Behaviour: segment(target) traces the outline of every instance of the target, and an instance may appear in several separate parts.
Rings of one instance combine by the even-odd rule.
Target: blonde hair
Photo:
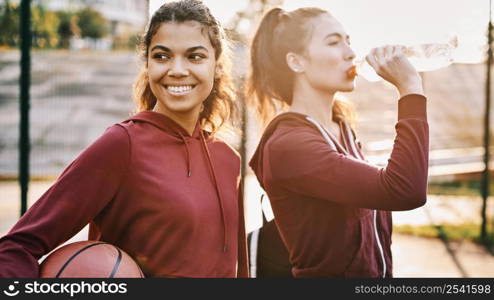
[[[325,10],[314,7],[306,7],[287,12],[280,8],[274,8],[267,12],[261,21],[251,45],[251,71],[247,84],[247,98],[256,111],[261,121],[265,123],[281,108],[291,105],[292,101],[294,74],[287,64],[285,58],[288,52],[302,53],[310,36],[309,20],[323,14],[331,15]],[[333,118],[343,119],[353,125],[355,118],[353,107],[348,101],[336,97],[333,106]]]

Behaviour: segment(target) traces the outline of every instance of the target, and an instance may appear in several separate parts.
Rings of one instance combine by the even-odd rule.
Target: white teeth
[[[168,86],[167,88],[170,92],[175,93],[185,93],[191,91],[193,87],[192,85],[188,85],[186,86]]]

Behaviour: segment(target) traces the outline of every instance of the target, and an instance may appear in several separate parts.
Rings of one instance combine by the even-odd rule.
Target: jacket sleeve
[[[416,208],[425,204],[426,198],[428,167],[428,127],[426,115],[426,100],[424,96],[412,94],[406,96],[399,100],[398,111],[398,121],[395,127],[396,135],[391,155],[385,168],[377,167],[366,162],[342,155],[329,147],[318,131],[308,127],[294,130],[287,134],[280,136],[265,149],[269,158],[267,167],[271,173],[267,178],[267,187],[282,192],[294,193],[307,197],[311,197],[336,202],[340,204],[372,209],[391,210],[407,210]]]
[[[78,232],[96,216],[115,195],[127,170],[129,162],[130,144],[128,135],[125,129],[119,125],[115,125],[107,129],[103,135],[85,150],[67,167],[56,181],[28,210],[13,227],[9,233],[0,239],[0,277],[39,277],[39,267],[38,260],[43,256],[70,238]]]
[[[238,244],[238,259],[237,278],[248,278],[249,276],[248,251],[247,253],[247,242],[245,224],[244,201],[243,192],[243,188],[242,184],[240,184],[238,200],[239,202],[239,221]]]

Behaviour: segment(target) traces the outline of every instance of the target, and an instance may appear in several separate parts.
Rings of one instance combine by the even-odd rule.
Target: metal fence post
[[[32,34],[31,33],[31,21],[30,0],[22,0],[20,7],[20,38],[21,42],[20,79],[20,126],[19,149],[19,181],[21,193],[21,209],[20,214],[21,216],[27,211],[27,198],[29,182],[29,156],[30,148],[29,125],[30,89],[30,54]]]

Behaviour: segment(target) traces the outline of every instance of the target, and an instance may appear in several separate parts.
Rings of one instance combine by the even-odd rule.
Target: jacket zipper
[[[310,117],[306,117],[307,120],[316,126],[328,144],[332,149],[337,151],[337,146],[336,148],[335,142],[333,142],[329,135],[329,132],[323,127],[314,119]],[[377,224],[376,220],[377,216],[377,212],[378,211],[374,210],[373,220],[374,226],[374,231],[377,243],[381,256],[383,268],[383,276],[381,277],[385,278],[386,272],[386,263],[385,261],[383,249],[381,244],[377,230]]]
[[[377,215],[377,210],[374,210],[373,220],[374,226],[374,231],[377,243],[380,253],[382,261],[383,269],[383,273],[382,277],[385,278],[386,272],[386,264],[384,256],[384,253],[380,240],[377,230],[377,221],[376,223]]]

